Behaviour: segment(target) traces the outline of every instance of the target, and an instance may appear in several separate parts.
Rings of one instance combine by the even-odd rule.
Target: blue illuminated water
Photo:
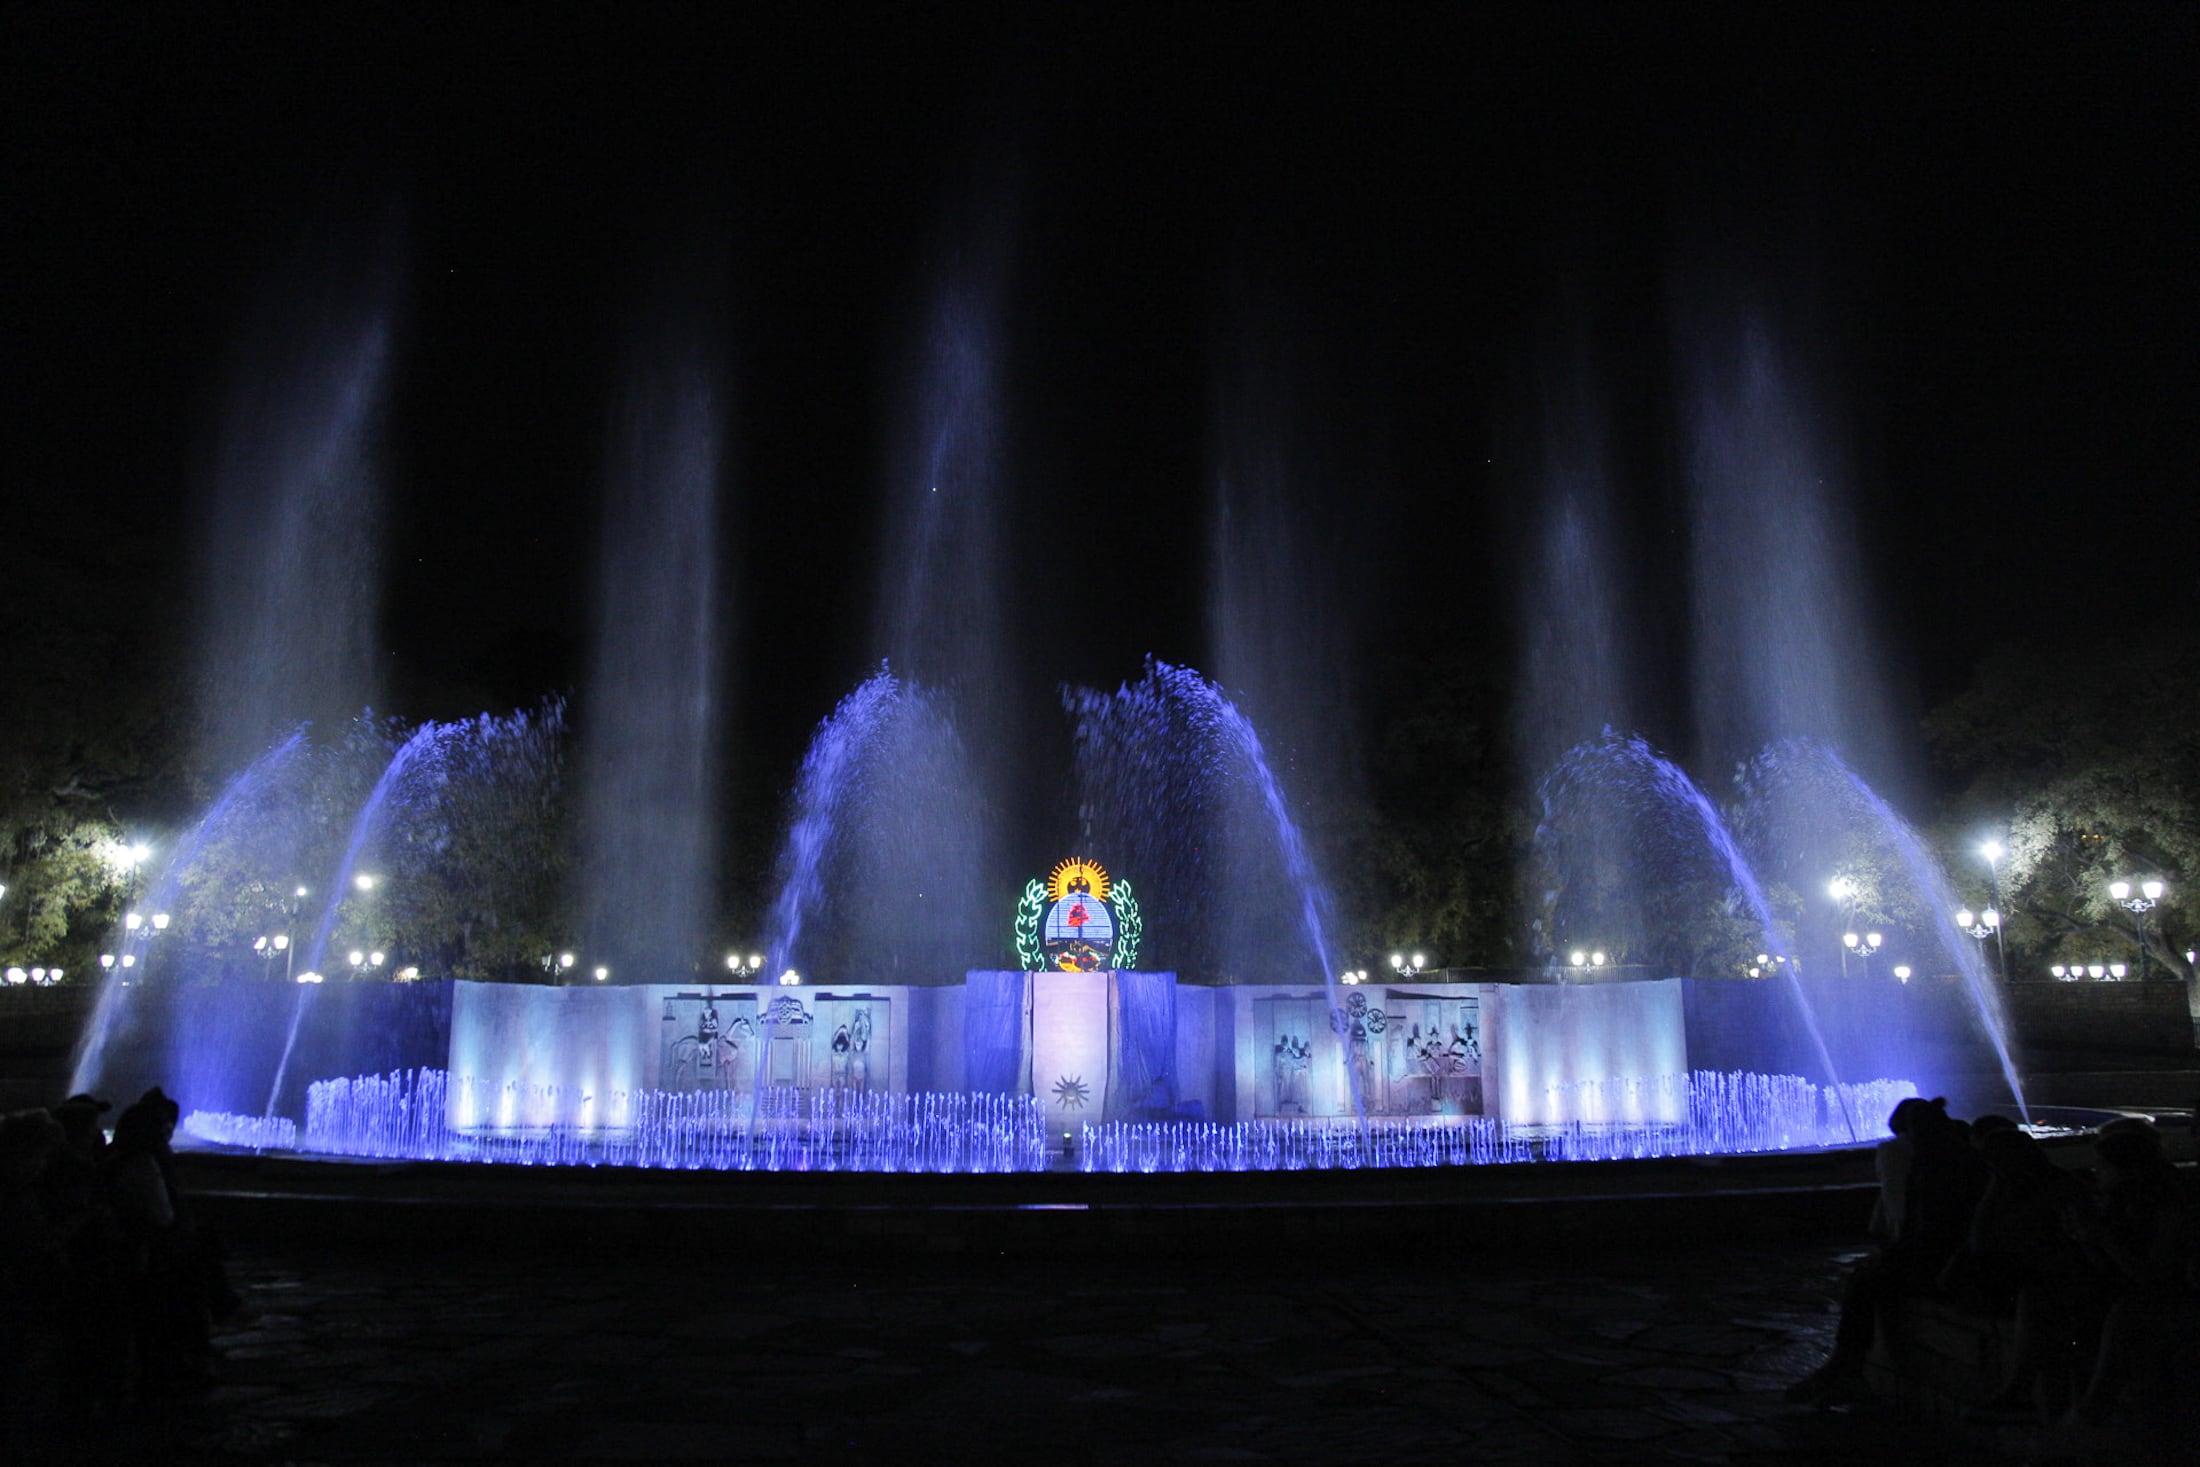
[[[137,908],[142,913],[170,911],[200,854],[212,839],[227,832],[234,816],[257,805],[272,785],[282,779],[305,747],[304,729],[290,732],[236,775],[172,849],[164,853],[158,872]],[[102,974],[97,1002],[77,1045],[70,1084],[70,1093],[94,1093],[107,1082],[109,1051],[126,1022],[133,999],[145,996],[139,983],[147,976],[146,947],[150,939],[119,925],[108,937],[109,952],[140,959],[140,965],[120,965]],[[191,1095],[202,1057],[164,1045],[168,1057],[163,1071],[172,1094]]]
[[[1826,1083],[1837,1096],[1843,1093],[1841,1079],[1815,1008],[1791,958],[1789,941],[1773,912],[1754,869],[1714,805],[1683,769],[1655,752],[1641,736],[1608,734],[1579,746],[1560,761],[1542,790],[1544,820],[1538,842],[1554,844],[1563,818],[1587,805],[1622,804],[1639,816],[1665,823],[1668,832],[1691,833],[1717,861],[1733,893],[1746,906],[1801,1020]],[[1629,879],[1649,883],[1674,881],[1674,873],[1643,860],[1630,870]],[[1848,1118],[1853,1135],[1861,1135],[1854,1116]]]
[[[1758,798],[1784,797],[1811,808],[1821,824],[1858,823],[1869,842],[1894,856],[1924,918],[1931,944],[1962,979],[1974,1012],[2016,1106],[2029,1119],[2006,1020],[1978,944],[1954,925],[1953,914],[1961,905],[1941,865],[1915,830],[1833,750],[1813,740],[1780,741],[1760,755],[1754,766],[1765,786]]]
[[[1220,687],[1189,668],[1149,658],[1143,678],[1111,693],[1066,688],[1063,700],[1074,721],[1079,781],[1089,825],[1099,826],[1111,857],[1121,845],[1121,869],[1138,871],[1146,891],[1206,887],[1239,862],[1209,860],[1209,846],[1256,843],[1275,862],[1283,880],[1292,940],[1279,946],[1269,981],[1323,983],[1333,1014],[1344,1010],[1327,929],[1329,895],[1257,730]],[[1193,922],[1219,928],[1236,914],[1227,906],[1247,893],[1210,893],[1210,906],[1187,913]],[[1366,1114],[1357,1073],[1347,1065],[1356,1116]],[[1267,957],[1267,953],[1231,954],[1239,965]],[[1209,954],[1220,949],[1210,936]]]
[[[847,695],[815,731],[797,779],[794,814],[780,854],[778,889],[767,928],[768,971],[773,975],[798,964],[804,924],[824,901],[829,859],[856,797],[868,750],[879,736],[902,691],[902,684],[884,666]]]
[[[310,1087],[304,1128],[291,1121],[195,1111],[182,1124],[185,1136],[210,1145],[340,1156],[554,1166],[606,1166],[682,1170],[996,1173],[1045,1171],[1056,1165],[1043,1099],[1031,1095],[793,1090],[620,1093],[616,1107],[637,1121],[616,1131],[569,1125],[513,1130],[459,1131],[447,1123],[455,1104],[471,1113],[491,1113],[505,1096],[453,1095],[453,1080],[442,1070],[415,1070],[324,1081]],[[1886,1135],[1877,1119],[1916,1090],[1905,1082],[1879,1081],[1834,1090],[1792,1075],[1702,1072],[1593,1083],[1599,1088],[1654,1091],[1655,1107],[1686,1117],[1673,1123],[1515,1124],[1482,1116],[1402,1121],[1118,1122],[1082,1125],[1070,1157],[1086,1172],[1224,1172],[1431,1167],[1727,1154],[1833,1146]],[[521,1108],[557,1109],[556,1095],[512,1097]],[[1615,1110],[1628,1098],[1599,1097]]]

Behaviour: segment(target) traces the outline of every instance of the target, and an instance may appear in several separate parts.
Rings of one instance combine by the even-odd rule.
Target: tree
[[[1385,952],[1415,946],[1450,965],[1508,966],[1521,962],[1525,952],[1520,881],[1533,824],[1514,797],[1512,764],[1504,735],[1507,715],[1504,700],[1490,679],[1460,661],[1420,667],[1400,684],[1421,690],[1383,727],[1374,769],[1375,808],[1363,821],[1362,848],[1373,849],[1373,862],[1339,873],[1339,906],[1363,917],[1356,939],[1362,951]]]
[[[2143,928],[2149,965],[2185,981],[2195,1019],[2200,1021],[2200,983],[2187,953],[2200,907],[2192,884],[2200,878],[2200,739],[2192,719],[2200,694],[2200,640],[2182,631],[2128,645],[2095,642],[2000,653],[1981,666],[1967,689],[1933,714],[1927,727],[1938,762],[1961,782],[1952,824],[1967,844],[1979,830],[2007,824],[2002,875],[2006,939],[2013,962],[2134,960]],[[2143,920],[2111,901],[2110,881],[2162,879],[2167,893]]]

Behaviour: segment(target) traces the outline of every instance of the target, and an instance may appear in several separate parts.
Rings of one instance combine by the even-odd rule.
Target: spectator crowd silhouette
[[[2192,1232],[2197,1215],[2155,1125],[2134,1116],[2110,1120],[2093,1137],[2090,1168],[2064,1167],[2034,1137],[2006,1116],[1987,1114],[1967,1123],[1949,1116],[1945,1100],[1902,1100],[1888,1120],[1893,1137],[1878,1147],[1879,1198],[1870,1226],[1880,1246],[1848,1276],[1831,1358],[1787,1391],[1789,1401],[1827,1404],[1859,1391],[1876,1341],[1897,1378],[1907,1368],[1902,1307],[1906,1301],[1939,1300],[2005,1327],[1999,1381],[1961,1414],[1968,1420],[2098,1425],[2122,1410],[2144,1411],[2158,1393],[2178,1391],[2174,1361],[2193,1348],[2200,1317],[2200,1283]]]
[[[195,1226],[176,1180],[172,1143],[179,1107],[157,1086],[118,1113],[110,1139],[101,1121],[111,1104],[82,1093],[50,1108],[19,1111],[0,1117],[0,1363],[0,1461],[38,1461],[56,1443],[85,1439],[100,1413],[201,1390],[212,1383],[210,1326],[240,1309],[215,1239]]]

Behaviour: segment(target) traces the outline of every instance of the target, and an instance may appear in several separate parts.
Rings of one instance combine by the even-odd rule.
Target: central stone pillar
[[[1058,1144],[1063,1131],[1075,1132],[1083,1123],[1100,1121],[1107,1113],[1109,1066],[1109,976],[1108,972],[1039,972],[1034,977],[1031,1081],[1033,1093],[1045,1103],[1050,1135]]]

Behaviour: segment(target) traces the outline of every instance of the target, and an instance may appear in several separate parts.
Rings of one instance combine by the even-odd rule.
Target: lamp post
[[[132,911],[125,914],[123,938],[117,958],[120,967],[127,969],[136,966],[141,953],[149,959],[150,953],[145,951],[153,938],[166,932],[171,922],[170,914],[164,912],[152,914],[149,918],[144,914]],[[103,954],[102,968],[111,968],[115,964],[109,964]],[[140,952],[131,952],[133,944],[139,946]]]
[[[1426,960],[1423,954],[1416,952],[1409,956],[1393,953],[1390,958],[1390,966],[1403,978],[1413,978],[1426,969]]]
[[[1367,969],[1354,969],[1341,972],[1338,976],[1338,980],[1342,985],[1355,986],[1366,984],[1368,977]]]
[[[2133,913],[2136,919],[2135,937],[2140,955],[2139,975],[2142,982],[2147,976],[2148,956],[2145,941],[2147,918],[2145,914],[2155,906],[2166,890],[2164,883],[2155,878],[2140,882],[2139,895],[2133,896],[2131,883],[2123,880],[2112,882],[2109,889],[2112,900],[2118,905]]]
[[[1585,950],[1575,949],[1569,955],[1569,966],[1585,970],[1594,970],[1602,968],[1608,960],[1607,954],[1602,950]]]
[[[286,932],[256,937],[253,943],[253,950],[263,962],[263,977],[271,974],[273,961],[280,956],[285,960],[286,981],[290,975],[292,958],[290,953],[291,943],[290,935]]]
[[[1986,937],[1998,932],[2001,924],[2000,913],[1990,907],[1974,915],[1969,909],[1961,909],[1955,915],[1955,921],[1958,928],[1972,936],[1979,946],[1981,965],[1985,966],[1984,951]]]
[[[294,888],[291,899],[280,906],[285,918],[285,931],[280,935],[279,948],[284,954],[286,982],[293,978],[295,957],[294,937],[297,919],[302,910],[304,901],[309,894],[308,886],[301,884]]]
[[[1892,969],[1893,974],[1901,984],[1906,985],[1913,974],[1913,968],[1907,964],[1896,964]]]
[[[1867,977],[1869,972],[1869,962],[1880,950],[1883,944],[1883,935],[1875,931],[1860,935],[1852,930],[1843,934],[1844,959],[1853,954],[1864,967]]]
[[[574,953],[568,951],[551,954],[546,954],[541,961],[552,983],[562,983],[566,981],[566,977],[576,965],[577,958]]]
[[[1828,883],[1828,894],[1841,908],[1845,927],[1853,918],[1853,905],[1858,892],[1857,884],[1848,876],[1837,876]],[[1840,953],[1841,972],[1844,979],[1847,975],[1848,953],[1853,944],[1845,941]]]
[[[348,954],[348,961],[355,981],[375,972],[384,964],[386,957],[385,953],[379,950],[351,950]]]
[[[725,959],[726,968],[737,978],[747,978],[752,977],[761,970],[765,960],[761,955],[751,954],[744,959],[740,954],[728,953]]]
[[[2006,850],[1998,840],[1989,839],[1980,845],[1980,853],[1989,863],[1991,896],[1994,904],[1992,910],[1998,910],[2002,897],[1999,885],[1998,862]],[[1995,943],[2001,976],[2006,980],[2009,976],[2004,933],[1997,921],[1994,929]]]

